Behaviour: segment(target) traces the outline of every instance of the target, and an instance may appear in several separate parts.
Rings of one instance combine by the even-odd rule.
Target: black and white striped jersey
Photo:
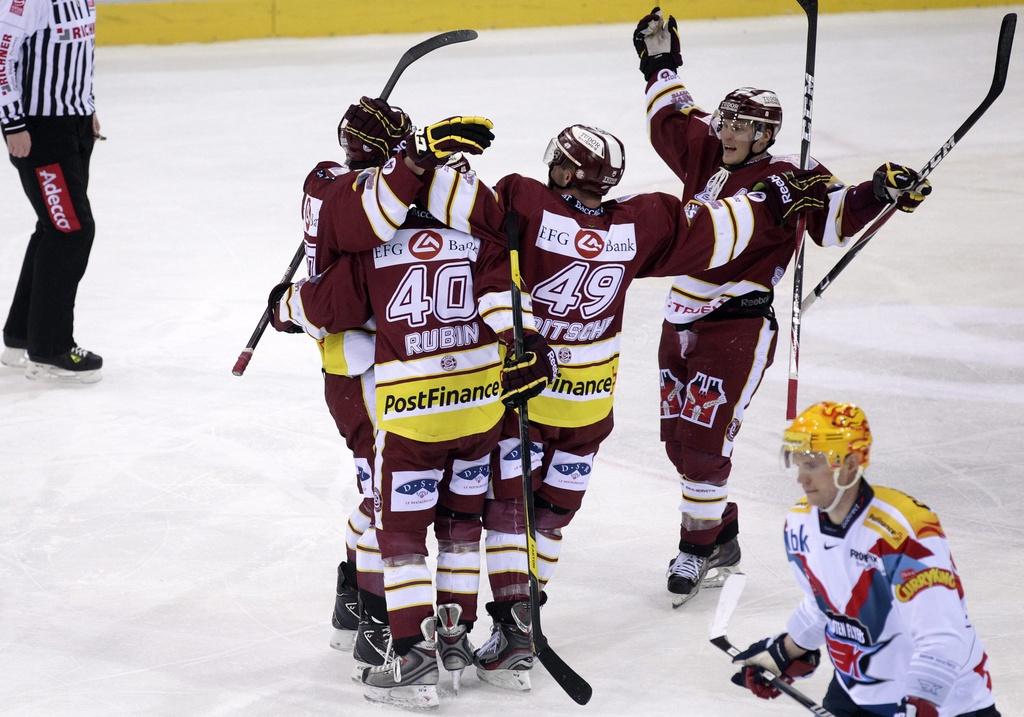
[[[0,0],[0,122],[5,135],[25,128],[24,116],[43,116],[90,115],[94,113],[93,77],[95,42],[95,0]]]

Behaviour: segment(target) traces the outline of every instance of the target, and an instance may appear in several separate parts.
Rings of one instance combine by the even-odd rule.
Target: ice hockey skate
[[[734,538],[723,544],[715,546],[711,556],[707,558],[681,551],[676,558],[670,561],[667,576],[667,589],[672,595],[673,608],[678,608],[696,596],[701,588],[712,589],[721,587],[727,577],[735,571],[741,556],[738,540]]]
[[[417,643],[404,655],[396,655],[393,643],[389,643],[388,654],[382,665],[366,668],[362,675],[365,696],[368,700],[406,708],[421,709],[440,706],[437,688],[439,678],[435,640],[435,618],[431,616],[423,620],[420,627],[423,640]]]
[[[335,602],[332,617],[333,632],[330,641],[330,646],[335,649],[345,651],[352,649],[359,622],[358,592],[354,582],[350,579],[349,572],[354,572],[346,561],[338,565],[338,579]]]
[[[101,356],[74,345],[69,351],[52,357],[35,357],[29,356],[26,363],[26,377],[31,380],[50,380],[68,383],[80,383],[85,384],[97,382],[102,378],[101,371],[103,361]]]
[[[462,613],[462,608],[458,604],[450,603],[437,606],[437,645],[438,655],[444,668],[451,674],[453,691],[458,694],[460,690],[463,670],[474,662],[474,649],[469,639],[467,625],[459,623]]]
[[[0,364],[6,367],[16,369],[25,369],[28,359],[27,351],[23,348],[6,346],[0,356]]]
[[[363,610],[360,616],[356,631],[352,652],[355,663],[351,678],[356,681],[361,681],[362,675],[365,669],[383,665],[389,650],[391,639],[390,627],[385,623],[378,621]]]
[[[486,604],[487,610],[494,619],[491,636],[475,654],[475,662],[479,679],[490,684],[510,690],[527,691],[531,689],[529,672],[534,662],[532,644],[530,606],[528,602],[494,602]]]

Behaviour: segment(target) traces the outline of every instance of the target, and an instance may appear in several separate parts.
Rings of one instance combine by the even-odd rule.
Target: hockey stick
[[[709,636],[711,643],[733,658],[741,652],[731,643],[726,635],[731,617],[736,608],[745,585],[746,576],[742,573],[735,573],[727,578],[722,590],[711,627]],[[770,670],[762,669],[759,674],[762,679],[797,702],[812,713],[821,717],[836,717],[833,713],[816,703],[806,695],[775,675]]]
[[[387,100],[400,77],[411,64],[428,53],[447,45],[470,41],[478,37],[476,31],[465,29],[445,32],[429,38],[407,50],[400,58],[379,97],[383,100]],[[255,349],[271,320],[271,310],[269,305],[264,311],[249,340],[237,359],[231,372],[235,376],[243,376]],[[299,245],[280,283],[290,282],[301,263],[305,252],[304,241]]]
[[[592,687],[559,657],[550,646],[541,628],[540,615],[540,592],[535,525],[535,507],[532,483],[532,457],[527,402],[523,401],[518,407],[520,447],[526,536],[529,570],[530,603],[533,649],[542,664],[556,682],[577,704],[586,705],[592,697]],[[505,227],[511,262],[514,351],[517,359],[524,355],[524,335],[521,296],[522,283],[519,259],[520,242],[519,233],[519,217],[513,210],[506,215]]]
[[[802,214],[797,223],[794,269],[790,353],[786,420],[791,420],[796,418],[799,374],[799,359],[801,316],[801,297],[802,293],[806,224],[806,219]],[[817,0],[798,0],[807,17],[807,30],[800,169],[806,170],[809,165],[812,121],[818,5]]]
[[[922,180],[926,178],[963,138],[976,122],[1001,94],[1006,81],[1016,21],[1016,13],[1010,13],[1003,17],[998,41],[994,74],[991,86],[985,98],[969,117],[939,149],[919,173]],[[802,301],[802,308],[805,312],[819,298],[835,279],[895,213],[896,208],[893,204],[878,217],[826,275]]]

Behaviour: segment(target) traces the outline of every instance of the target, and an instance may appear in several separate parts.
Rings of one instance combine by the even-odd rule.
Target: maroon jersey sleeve
[[[371,249],[391,239],[405,220],[410,206],[422,186],[422,180],[410,170],[400,158],[394,158],[382,167],[352,172],[334,162],[321,162],[308,175],[304,184],[303,215],[307,238],[313,238],[319,252],[328,252],[332,258],[342,252],[355,252]],[[317,261],[323,266],[330,262]]]
[[[323,272],[306,281],[297,283],[287,301],[292,320],[316,338],[321,339],[326,335],[360,327],[370,319],[372,312],[369,293],[369,286],[363,264],[368,254],[353,255],[343,254]]]
[[[652,146],[663,160],[681,180],[687,181],[690,166],[708,151],[712,142],[717,148],[718,140],[710,131],[709,114],[697,107],[691,95],[675,73],[670,70],[663,70],[647,84],[646,101],[648,128]]]

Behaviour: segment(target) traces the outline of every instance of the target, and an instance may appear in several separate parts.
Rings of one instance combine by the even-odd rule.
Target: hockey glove
[[[927,179],[922,180],[915,170],[898,164],[887,162],[878,168],[873,175],[873,193],[877,200],[885,204],[895,204],[898,210],[909,213],[914,211],[932,191],[930,183]]]
[[[648,81],[659,71],[666,69],[676,71],[682,64],[680,45],[676,20],[670,15],[667,24],[659,7],[654,7],[651,12],[640,20],[633,36],[634,46],[640,60],[640,71]]]
[[[782,693],[761,677],[761,669],[767,669],[787,683],[792,683],[794,679],[809,676],[817,667],[820,662],[820,650],[809,651],[797,658],[790,658],[784,648],[785,632],[773,638],[766,638],[753,644],[733,657],[733,663],[742,663],[742,668],[730,679],[734,684],[749,689],[758,697],[764,699],[774,699]]]
[[[938,707],[931,702],[919,697],[909,696],[904,698],[893,717],[939,717]]]
[[[433,168],[445,163],[451,154],[458,152],[473,154],[481,154],[493,141],[493,124],[488,118],[474,117],[451,117],[416,130],[407,150],[414,163],[426,169]]]
[[[550,381],[554,380],[557,374],[557,359],[554,351],[538,333],[529,333],[524,338],[523,355],[518,361],[511,351],[506,358],[501,374],[501,401],[511,409],[524,405],[530,399],[540,394]]]
[[[829,175],[800,171],[768,176],[753,187],[753,192],[764,192],[766,207],[777,225],[783,225],[803,213],[823,210],[827,202],[827,196],[831,183],[838,181]]]
[[[362,96],[358,103],[350,106],[338,126],[338,134],[339,144],[345,149],[350,169],[359,169],[374,165],[380,165],[387,161],[395,151],[399,149],[412,128],[409,116],[399,108],[390,106],[386,101]]]
[[[285,295],[290,293],[293,285],[288,281],[274,286],[267,299],[271,317],[271,324],[276,331],[290,333],[303,333],[304,331],[300,326],[290,320],[287,302]]]

